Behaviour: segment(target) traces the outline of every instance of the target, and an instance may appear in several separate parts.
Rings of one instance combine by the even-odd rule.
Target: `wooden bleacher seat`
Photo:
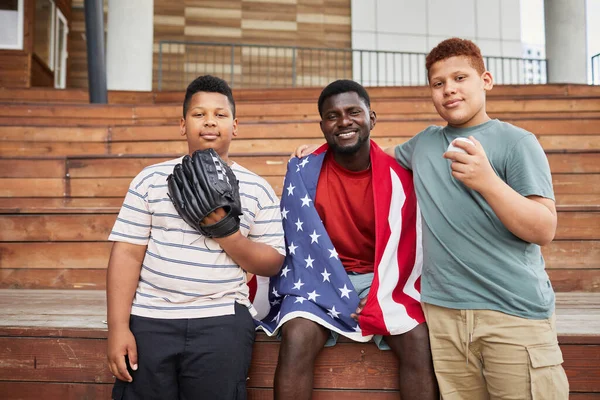
[[[105,364],[106,316],[104,291],[0,290],[0,392],[5,400],[36,398],[41,392],[46,400],[109,399],[113,379]],[[342,340],[336,347],[325,349],[318,358],[315,373],[315,399],[323,400],[354,399],[397,400],[397,363],[392,353],[381,351],[372,343],[363,344]],[[600,377],[597,369],[600,358],[600,294],[563,293],[557,296],[557,329],[572,393],[570,399],[589,400],[598,399],[600,390]],[[273,399],[271,391],[279,346],[277,341],[261,333],[257,336],[248,383],[250,400]]]
[[[38,89],[18,90],[0,88],[0,285],[0,398],[38,399],[41,392],[48,399],[109,399],[111,377],[105,365],[104,287],[111,244],[106,241],[131,179],[145,166],[180,156],[188,149],[179,133],[182,93],[144,93],[116,92],[109,94],[110,106],[87,105],[86,91]],[[572,392],[571,398],[578,400],[600,400],[600,305],[600,129],[600,87],[569,85],[544,85],[536,86],[498,86],[489,94],[489,114],[536,133],[550,160],[559,218],[556,240],[542,249],[557,296],[559,333]],[[240,123],[239,135],[232,144],[232,159],[264,176],[280,195],[288,156],[300,143],[322,143],[316,104],[319,88],[248,90],[235,92]],[[397,398],[395,360],[389,354],[378,352],[372,344],[345,343],[324,352],[318,361],[315,399],[325,400],[341,398],[356,399],[368,397],[378,400]],[[372,138],[382,146],[399,144],[429,125],[442,123],[429,101],[426,87],[369,89],[379,119]],[[272,380],[279,343],[259,334],[250,379],[250,399],[271,399]]]

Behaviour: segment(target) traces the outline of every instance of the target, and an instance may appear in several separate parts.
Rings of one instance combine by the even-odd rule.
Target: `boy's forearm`
[[[138,283],[142,264],[146,248],[145,246],[132,245],[125,243],[117,242],[113,245],[107,273],[107,320],[109,329],[121,327],[128,327],[132,303]]]
[[[266,244],[252,241],[245,237],[239,231],[225,238],[216,238],[214,239],[231,258],[244,270],[251,273],[262,276],[273,276],[279,271],[285,257],[272,247]]]
[[[485,189],[479,192],[486,200],[500,220],[510,232],[524,241],[537,244],[542,246],[551,242],[555,234],[557,222],[556,212],[552,200],[546,199],[537,201],[531,198],[522,196],[498,177]]]

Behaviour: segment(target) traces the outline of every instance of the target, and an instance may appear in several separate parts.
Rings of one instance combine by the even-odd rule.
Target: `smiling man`
[[[321,117],[320,126],[327,143],[307,158],[290,160],[281,204],[287,250],[283,271],[271,280],[270,300],[273,307],[260,326],[270,335],[280,334],[282,339],[275,377],[275,398],[283,400],[310,399],[312,395],[314,361],[324,346],[334,345],[340,334],[361,343],[373,338],[381,349],[391,349],[399,359],[399,386],[402,399],[438,400],[438,395],[429,346],[428,333],[419,301],[421,263],[419,220],[411,174],[402,168],[369,139],[376,122],[376,114],[370,107],[370,100],[365,88],[350,80],[338,80],[327,86],[318,99],[318,109]],[[359,317],[353,314],[358,307],[363,307]]]

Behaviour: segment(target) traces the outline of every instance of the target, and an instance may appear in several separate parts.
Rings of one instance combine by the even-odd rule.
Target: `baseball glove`
[[[202,235],[212,238],[219,238],[228,236],[239,230],[240,218],[242,211],[237,178],[231,169],[218,155],[213,149],[195,151],[190,158],[189,154],[183,157],[182,163],[175,166],[172,174],[167,178],[168,188],[168,195],[181,218]],[[209,225],[202,224],[202,220],[218,208],[223,208],[227,215],[219,221]]]

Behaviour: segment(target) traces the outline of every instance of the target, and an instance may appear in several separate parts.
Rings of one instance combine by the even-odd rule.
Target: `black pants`
[[[246,400],[246,380],[251,358],[255,334],[255,324],[246,306],[235,303],[235,315],[192,319],[159,319],[131,316],[130,327],[137,343],[138,359],[138,371],[129,369],[133,379],[132,383],[116,380],[112,395],[114,400],[214,400]]]

